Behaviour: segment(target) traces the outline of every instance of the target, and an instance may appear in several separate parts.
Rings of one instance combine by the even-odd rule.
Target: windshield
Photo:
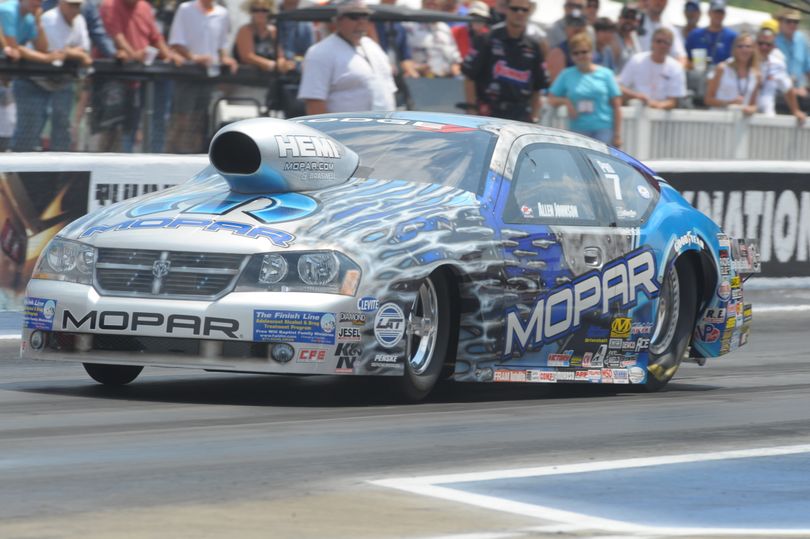
[[[371,121],[364,123],[347,122],[343,119],[321,119],[306,122],[311,126],[328,134],[358,153],[360,157],[360,167],[356,175],[381,179],[401,179],[425,183],[436,183],[481,193],[497,136],[492,133],[473,128],[424,124],[441,128],[419,127],[419,123],[405,120],[388,120],[388,122],[403,122],[399,124]]]

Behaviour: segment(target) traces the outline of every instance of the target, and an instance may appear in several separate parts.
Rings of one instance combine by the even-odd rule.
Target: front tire
[[[432,390],[441,376],[450,346],[453,324],[452,315],[453,311],[451,301],[452,297],[447,279],[442,271],[437,271],[422,281],[410,313],[407,326],[407,353],[404,376],[400,380],[400,394],[409,401],[418,401],[424,399]]]
[[[83,363],[84,368],[91,378],[100,383],[105,385],[118,386],[126,385],[136,379],[143,369],[143,366],[115,365],[103,364]]]
[[[659,296],[659,302],[655,325],[649,351],[648,376],[643,388],[647,391],[652,392],[662,389],[674,376],[688,347],[694,329],[697,307],[697,282],[695,272],[691,266],[684,262],[676,263],[666,275]]]

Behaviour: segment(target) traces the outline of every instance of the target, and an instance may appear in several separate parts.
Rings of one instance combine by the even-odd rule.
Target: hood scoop
[[[214,137],[209,148],[209,158],[213,166],[227,181],[232,191],[240,193],[281,193],[326,188],[346,182],[357,169],[359,158],[357,154],[334,139],[306,125],[290,121],[271,118],[257,118],[233,123],[223,127]]]

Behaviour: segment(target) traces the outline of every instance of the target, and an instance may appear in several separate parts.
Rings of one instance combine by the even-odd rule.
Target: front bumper
[[[395,375],[403,373],[404,349],[383,349],[376,341],[373,328],[374,312],[359,311],[357,298],[332,294],[267,292],[231,293],[215,301],[172,300],[149,298],[100,296],[92,286],[34,279],[28,285],[20,356],[27,359],[154,366],[198,368],[212,370],[290,374],[358,374]],[[281,344],[293,347],[293,356],[287,361],[274,360],[273,348]]]

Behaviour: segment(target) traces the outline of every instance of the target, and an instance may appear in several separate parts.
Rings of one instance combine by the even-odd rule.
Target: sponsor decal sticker
[[[496,369],[494,373],[494,382],[527,382],[527,372],[523,370]]]
[[[37,329],[49,331],[52,330],[56,308],[56,300],[44,298],[26,297],[24,307],[24,322],[25,328],[32,329]]]
[[[389,367],[393,365],[397,365],[399,362],[400,356],[395,354],[376,354],[372,362],[370,363],[371,367]]]
[[[675,249],[679,252],[691,245],[694,245],[700,248],[701,250],[705,248],[704,241],[691,231],[690,231],[675,240],[674,245]]]
[[[645,350],[649,348],[651,342],[650,338],[640,338],[636,340],[635,352],[640,352]]]
[[[644,199],[650,199],[651,197],[651,193],[648,187],[647,187],[643,185],[638,185],[637,187],[637,191],[639,195],[640,196]]]
[[[726,318],[726,309],[722,308],[708,308],[704,317],[704,322],[711,324],[721,324],[725,322]]]
[[[734,329],[736,326],[736,317],[729,317],[726,322],[726,329]]]
[[[645,371],[640,367],[630,367],[628,370],[629,381],[634,384],[644,383],[645,377]]]
[[[357,302],[357,306],[358,310],[367,313],[376,311],[379,307],[379,299],[369,296],[359,298]]]
[[[719,339],[720,335],[720,330],[716,326],[709,324],[704,324],[696,327],[696,334],[699,340],[707,343],[711,343],[715,342]]]
[[[341,326],[338,328],[337,339],[340,342],[360,342],[362,337],[360,328],[349,326]]]
[[[353,312],[341,312],[339,315],[338,322],[342,324],[347,323],[358,326],[361,326],[365,324],[367,319],[367,315],[363,313]]]
[[[374,331],[375,337],[378,343],[385,348],[391,348],[397,345],[401,340],[404,334],[405,328],[405,321],[404,314],[400,307],[394,303],[388,303],[381,306],[375,318],[374,325]]]
[[[612,371],[614,383],[619,384],[628,384],[629,382],[628,373],[626,369],[613,369]]]
[[[556,381],[573,381],[575,378],[575,371],[556,371]]]
[[[604,383],[613,383],[614,380],[613,377],[614,370],[609,368],[604,368],[602,369],[601,370],[601,381]]]
[[[631,318],[615,318],[611,323],[611,328],[610,339],[627,339],[630,335],[632,324]]]
[[[589,381],[589,371],[587,370],[579,370],[575,372],[575,380],[582,381]]]
[[[730,296],[731,290],[731,286],[728,280],[723,280],[718,287],[717,293],[718,297],[724,300],[728,300]]]
[[[299,350],[297,356],[297,362],[304,363],[321,363],[325,361],[327,354],[327,349],[315,349],[303,348]]]
[[[636,344],[635,342],[631,341],[624,341],[622,345],[622,351],[626,352],[630,352],[635,350]]]
[[[548,354],[547,359],[547,366],[552,367],[568,367],[570,363],[570,360],[573,354],[573,350],[567,350],[563,353],[552,353]]]
[[[637,324],[632,324],[631,329],[631,335],[635,336],[638,335],[648,335],[652,333],[652,329],[653,327],[652,323],[635,323]]]
[[[314,344],[335,344],[335,318],[334,313],[293,311],[261,310],[254,310],[253,340],[261,342],[294,342]]]
[[[583,354],[582,361],[581,363],[582,367],[591,367],[592,365],[592,361],[593,353],[589,352],[587,352]]]
[[[338,343],[335,351],[335,355],[338,359],[335,371],[337,373],[352,373],[354,369],[355,360],[362,354],[362,348],[359,344],[351,343]]]
[[[611,338],[608,345],[608,349],[615,350],[621,350],[624,341],[622,339],[616,338]]]

